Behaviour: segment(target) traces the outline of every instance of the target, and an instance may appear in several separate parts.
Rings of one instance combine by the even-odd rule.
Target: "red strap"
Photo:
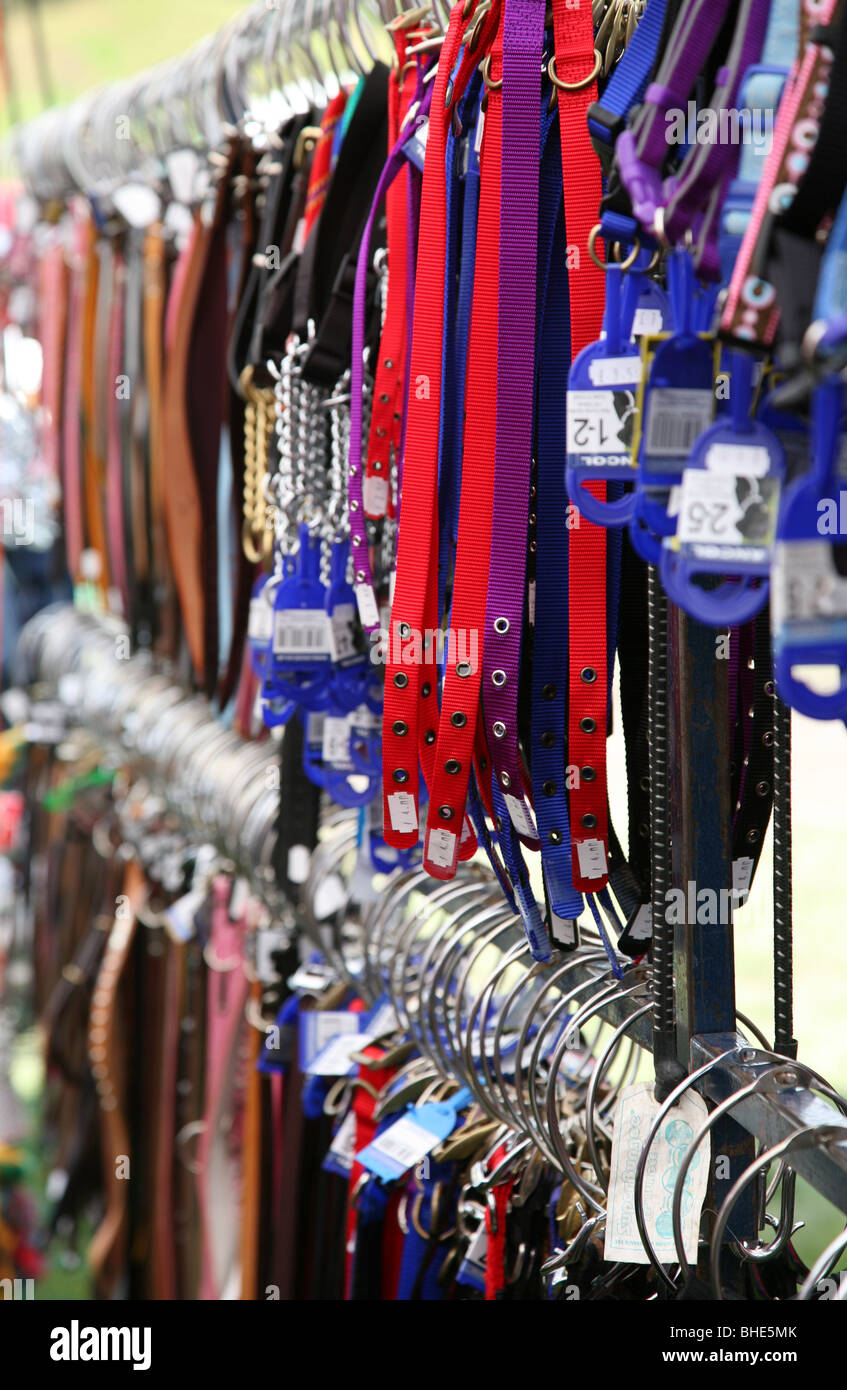
[[[607,883],[608,833],[606,754],[608,688],[607,656],[606,531],[580,515],[579,524],[569,534],[569,759],[581,772],[570,798],[574,885],[580,891],[596,891]],[[571,349],[572,359],[601,334],[605,296],[604,274],[588,253],[588,241],[602,196],[601,169],[588,135],[587,110],[597,98],[596,80],[585,82],[596,66],[591,6],[572,7],[568,0],[553,0],[556,75],[560,83],[575,84],[575,91],[557,87],[564,176],[563,181],[569,264],[576,271],[570,278]],[[593,496],[605,501],[607,484],[600,482],[587,485]]]
[[[360,1064],[357,1078],[365,1085],[354,1085],[354,1094],[351,1108],[356,1118],[355,1153],[361,1152],[374,1138],[377,1126],[374,1116],[376,1096],[395,1074],[396,1067],[373,1068]],[[351,1297],[356,1232],[358,1219],[356,1196],[360,1180],[368,1171],[354,1159],[349,1178],[345,1258],[345,1297],[348,1301]],[[380,1047],[368,1046],[362,1050],[362,1056],[375,1060],[381,1056]]]
[[[515,1180],[510,1177],[489,1189],[493,1202],[493,1210],[490,1202],[486,1208],[486,1228],[488,1236],[486,1251],[485,1284],[485,1301],[495,1301],[506,1285],[505,1257],[507,1213]],[[496,1152],[491,1162],[495,1168],[507,1151],[504,1144]]]
[[[321,119],[320,134],[315,148],[309,175],[304,217],[304,245],[323,207],[330,180],[332,149],[336,128],[343,115],[349,95],[343,88],[329,103]]]
[[[449,80],[460,49],[464,24],[462,2],[454,5],[438,65],[431,109],[421,197],[421,232],[416,271],[414,324],[409,388],[410,396],[403,474],[402,523],[399,529],[396,582],[392,614],[393,639],[386,676],[383,745],[384,838],[394,848],[410,848],[418,843],[418,752],[421,716],[419,707],[424,669],[419,662],[402,661],[407,637],[420,639],[428,607],[427,595],[436,578],[433,560],[437,555],[437,472],[442,351],[446,232],[446,142],[450,113],[447,98]],[[435,705],[434,674],[428,683],[433,687],[429,697]]]

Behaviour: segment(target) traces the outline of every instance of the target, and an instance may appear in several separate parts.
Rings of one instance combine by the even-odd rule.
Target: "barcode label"
[[[300,610],[280,610],[275,615],[273,644],[275,655],[286,657],[302,657],[318,658],[329,655],[330,648],[327,616],[323,610],[304,609]]]
[[[267,643],[271,638],[273,630],[273,610],[262,594],[251,599],[250,603],[248,623],[248,638],[257,643]]]
[[[711,423],[713,407],[712,391],[672,388],[656,388],[648,394],[646,451],[650,455],[661,457],[687,456],[700,436]]]
[[[393,1125],[386,1129],[370,1147],[378,1151],[380,1156],[396,1163],[404,1171],[414,1167],[436,1147],[440,1141],[438,1134],[433,1133],[419,1125],[408,1116],[404,1116]]]
[[[409,833],[418,831],[418,822],[414,799],[410,793],[403,792],[389,794],[387,799],[390,819],[392,828],[396,833]]]
[[[576,846],[580,873],[583,878],[591,879],[605,877],[607,873],[607,868],[605,848],[603,841],[596,839],[578,841]]]

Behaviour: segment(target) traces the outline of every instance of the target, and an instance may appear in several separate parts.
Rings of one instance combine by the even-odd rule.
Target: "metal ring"
[[[490,75],[491,59],[492,55],[489,52],[483,60],[480,66],[480,71],[486,88],[490,91],[499,91],[503,85],[503,80],[502,76],[498,81],[491,80]]]
[[[563,91],[572,92],[581,90],[591,85],[601,74],[603,67],[603,59],[599,51],[595,47],[594,52],[595,60],[594,67],[588,76],[576,82],[571,83],[562,81],[557,75],[556,66],[556,54],[551,55],[547,68],[548,75],[554,86]]]

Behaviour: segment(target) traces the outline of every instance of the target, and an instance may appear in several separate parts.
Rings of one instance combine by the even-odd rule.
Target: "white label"
[[[333,609],[330,617],[329,636],[331,657],[334,662],[341,662],[356,656],[355,631],[355,609],[353,604],[340,604]]]
[[[635,313],[633,323],[633,336],[637,337],[641,336],[659,334],[663,328],[663,318],[660,309],[639,307]]]
[[[532,818],[531,811],[526,802],[508,794],[505,794],[505,801],[513,825],[519,834],[522,834],[530,838],[537,838],[537,832]]]
[[[280,610],[275,613],[273,646],[275,654],[284,657],[317,657],[326,655],[330,652],[329,625],[326,613],[320,609]]]
[[[339,768],[345,769],[352,766],[349,756],[350,722],[348,718],[333,716],[326,716],[324,721],[322,745],[322,754],[323,760]]]
[[[478,156],[481,151],[484,130],[485,112],[481,106],[479,113],[475,134],[474,143],[474,151]]]
[[[368,1023],[368,1033],[375,1040],[397,1031],[398,1027],[398,1021],[395,1009],[390,1003],[385,1002],[377,1011]]]
[[[623,437],[625,414],[619,415],[614,394],[611,390],[574,390],[567,392],[567,450],[569,454],[590,455],[629,454],[629,447]],[[627,404],[628,409],[635,411],[634,397],[630,391],[631,400]]]
[[[355,590],[360,619],[364,627],[371,628],[379,626],[379,611],[372,587],[365,583],[355,585]]]
[[[406,1170],[415,1167],[425,1157],[436,1148],[441,1141],[439,1135],[424,1128],[408,1116],[404,1116],[383,1132],[374,1142],[374,1148]]]
[[[435,828],[430,830],[427,839],[427,859],[437,867],[449,868],[454,865],[456,857],[456,848],[457,835],[443,828]]]
[[[346,1076],[353,1066],[352,1055],[373,1041],[370,1035],[353,1031],[335,1037],[325,1046],[319,1052],[310,1063],[307,1069],[308,1074],[323,1076]]]
[[[635,385],[641,381],[643,372],[642,360],[637,354],[628,356],[605,358],[596,358],[589,361],[588,369],[590,378],[593,384],[598,386]]]
[[[356,1113],[351,1109],[346,1115],[334,1137],[329,1151],[339,1159],[343,1167],[350,1169],[355,1158],[356,1134]]]
[[[118,211],[130,226],[137,229],[145,229],[153,224],[161,215],[161,201],[153,188],[146,184],[132,182],[117,188],[112,194],[112,200]]]
[[[635,941],[644,941],[652,939],[652,905],[648,903],[641,906],[635,916],[629,928],[629,937]]]
[[[292,252],[296,255],[301,255],[305,246],[307,223],[305,217],[301,217],[297,224],[292,242]]]
[[[576,842],[580,875],[585,878],[591,879],[605,877],[607,873],[606,853],[603,841],[595,839]]]
[[[646,452],[658,458],[667,457],[687,456],[698,439],[711,422],[714,403],[712,391],[683,388],[656,388],[648,392]]]
[[[232,921],[239,921],[244,915],[250,893],[250,887],[248,881],[242,877],[237,877],[233,885],[228,911]]]
[[[359,1036],[359,1016],[345,1011],[316,1010],[309,1017],[314,1020],[311,1024],[315,1055],[338,1037],[353,1034],[357,1041]]]
[[[558,943],[564,945],[574,945],[577,939],[576,930],[576,920],[563,918],[551,910],[550,928],[553,939]]]
[[[761,446],[746,445],[739,442],[711,444],[706,453],[705,460],[707,468],[711,470],[736,474],[748,477],[764,477],[770,470],[770,456],[767,449]]]
[[[363,488],[363,503],[366,514],[370,517],[381,517],[385,515],[388,499],[388,482],[385,477],[377,475],[370,475],[365,478]]]
[[[305,845],[295,844],[290,847],[287,858],[287,876],[292,883],[305,883],[309,872],[311,861],[310,851]]]
[[[776,545],[772,589],[774,626],[776,630],[786,622],[809,623],[817,621],[829,623],[834,619],[847,617],[847,580],[839,575],[835,567],[830,543],[823,539],[799,542],[784,542]]]
[[[199,157],[195,150],[187,148],[170,151],[165,158],[167,173],[176,204],[190,204],[195,194],[197,177],[199,169]]]
[[[735,859],[732,866],[733,882],[733,889],[739,902],[745,900],[749,894],[753,874],[754,860],[747,856]]]
[[[262,595],[250,599],[248,630],[248,636],[251,641],[264,644],[270,641],[273,631],[273,610],[271,606]]]
[[[762,478],[688,467],[683,476],[680,493],[677,539],[680,544],[699,544],[709,546],[747,548],[751,559],[772,544],[776,525],[779,497],[779,480],[773,476]]]
[[[536,600],[536,580],[531,580],[528,586],[528,619],[530,626],[535,626]]]
[[[659,1106],[653,1095],[653,1082],[626,1086],[616,1107],[613,1137],[604,1256],[605,1260],[647,1264],[650,1259],[642,1244],[635,1218],[633,1176],[644,1143]],[[708,1115],[706,1104],[700,1095],[688,1090],[680,1102],[664,1117],[650,1150],[643,1189],[646,1230],[661,1264],[676,1263],[671,1217],[675,1181],[681,1161]],[[707,1186],[710,1164],[710,1138],[708,1134],[697,1148],[687,1175],[682,1205],[683,1246],[689,1263],[696,1264],[700,1216]]]
[[[391,826],[394,831],[400,833],[418,832],[418,821],[414,798],[411,793],[405,792],[390,793],[387,799]]]

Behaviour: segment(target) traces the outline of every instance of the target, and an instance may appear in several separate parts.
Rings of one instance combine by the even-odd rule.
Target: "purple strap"
[[[528,515],[532,464],[535,354],[541,63],[544,40],[545,0],[506,0],[503,36],[502,133],[497,369],[497,410],[494,503],[483,655],[482,697],[487,740],[497,781],[505,795],[515,828],[526,845],[538,847],[532,820],[524,805],[517,731],[518,693],[526,569]]]
[[[404,165],[406,143],[427,119],[434,84],[430,83],[423,94],[420,105],[404,126],[381,174],[359,248],[354,289],[352,336],[350,431],[348,463],[348,505],[351,542],[354,565],[354,583],[362,626],[368,633],[379,629],[379,616],[369,555],[364,511],[362,473],[364,346],[367,279],[373,225],[388,188]]]

